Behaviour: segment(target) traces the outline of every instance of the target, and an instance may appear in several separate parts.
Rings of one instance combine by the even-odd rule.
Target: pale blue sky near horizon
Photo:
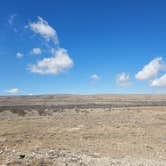
[[[7,0],[0,2],[0,91],[0,95],[54,94],[61,93],[83,94],[110,93],[166,93],[166,77],[161,78],[166,72],[165,68],[160,66],[166,62],[166,1],[162,0],[93,0],[79,0],[46,0],[25,1],[17,0]],[[34,29],[33,24],[37,26],[42,24],[46,29],[41,32],[41,25],[38,29]],[[149,64],[149,68],[144,71],[144,66]],[[59,43],[53,41],[57,36]],[[40,66],[37,62],[41,62],[44,66]],[[50,52],[54,48],[54,53]],[[137,75],[139,71],[143,72]],[[60,58],[58,62],[58,54]],[[34,48],[37,48],[35,52]],[[57,34],[51,33],[56,32]]]

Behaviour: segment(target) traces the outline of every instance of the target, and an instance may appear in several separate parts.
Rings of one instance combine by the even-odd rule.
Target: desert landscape
[[[106,95],[49,95],[27,96],[5,96],[0,97],[0,165],[3,166],[86,166],[160,166],[166,166],[166,95]]]
[[[4,0],[0,0],[0,7],[0,166],[166,166],[166,41],[166,1],[162,0],[82,0]]]

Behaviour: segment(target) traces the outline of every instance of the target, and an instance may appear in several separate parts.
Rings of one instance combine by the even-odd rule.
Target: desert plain
[[[3,166],[166,166],[166,95],[116,95],[111,94],[89,95],[60,95],[17,96],[0,96],[0,165]]]

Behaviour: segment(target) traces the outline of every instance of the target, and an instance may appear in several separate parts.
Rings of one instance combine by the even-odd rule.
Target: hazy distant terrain
[[[13,113],[23,116],[34,112],[40,115],[49,115],[55,112],[63,111],[66,109],[75,109],[76,111],[79,109],[94,109],[99,108],[103,109],[108,108],[108,109],[115,108],[126,107],[155,106],[166,106],[166,95],[106,95],[102,94],[104,95],[50,95],[32,96],[28,96],[0,97],[0,112],[9,111],[9,110]],[[3,117],[2,115],[1,118]]]
[[[162,166],[166,165],[166,95],[106,95],[52,95],[9,97],[0,97],[0,165],[17,166],[27,165],[31,166],[36,165],[74,166],[95,166],[126,165],[132,165],[140,166],[147,165]]]

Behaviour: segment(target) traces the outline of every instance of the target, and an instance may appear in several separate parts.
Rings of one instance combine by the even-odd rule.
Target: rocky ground
[[[20,98],[21,97],[0,97],[0,165],[5,166],[91,166],[166,166],[166,160],[166,96],[152,96],[148,95],[143,96],[139,95],[127,96],[120,95],[92,96],[73,96],[70,100],[70,96],[61,95],[59,96],[36,96]],[[120,104],[118,106],[118,99]]]

